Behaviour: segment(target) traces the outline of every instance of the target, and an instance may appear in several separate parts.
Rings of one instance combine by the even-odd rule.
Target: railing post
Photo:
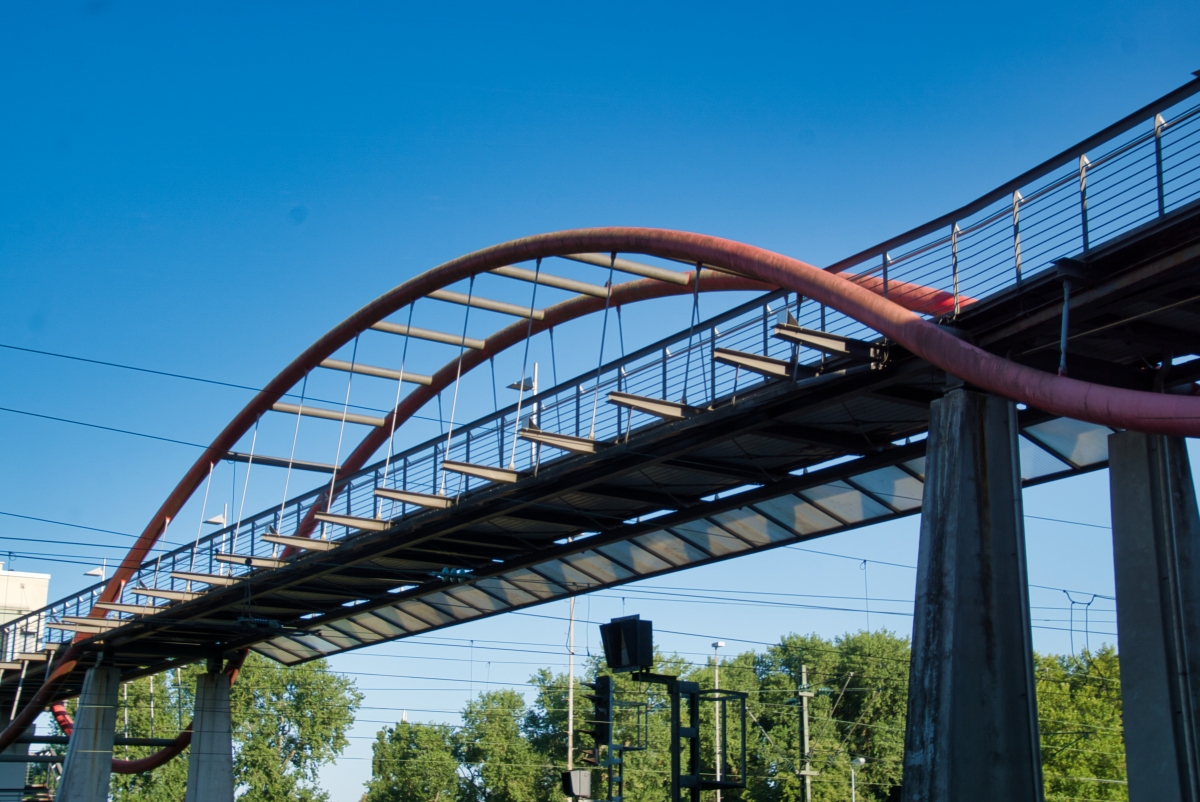
[[[623,426],[623,411],[622,407],[618,405],[616,409],[617,424],[616,428],[617,438],[619,439]],[[616,379],[617,389],[618,392],[624,392],[624,387],[623,381],[624,375],[624,369],[618,366]],[[629,416],[632,417],[632,409]]]
[[[1082,241],[1083,251],[1086,252],[1089,248],[1089,241],[1087,195],[1087,172],[1090,162],[1085,155],[1081,155],[1079,161],[1080,208],[1081,212]]]
[[[439,452],[439,444],[435,443],[433,446],[432,482],[432,493],[437,495],[438,489],[438,472],[440,467]]]
[[[1158,213],[1161,218],[1165,213],[1164,173],[1163,168],[1162,134],[1166,124],[1161,114],[1156,114],[1154,121],[1157,189]]]
[[[668,379],[667,372],[667,363],[670,356],[669,350],[664,346],[662,357],[662,398],[666,400],[667,396]]]
[[[1019,214],[1021,205],[1023,198],[1019,190],[1013,192],[1013,243],[1015,266],[1016,285],[1019,290],[1022,277],[1022,263]]]
[[[714,326],[710,331],[710,357],[709,361],[710,367],[710,403],[715,403],[716,391],[716,369],[715,350],[716,344],[717,330]]]
[[[466,429],[465,446],[465,462],[470,463],[471,461],[471,437],[473,429]],[[470,481],[471,477],[468,475],[464,475],[464,492],[470,492]],[[501,458],[504,454],[500,454]]]
[[[378,518],[382,516],[382,497],[373,494],[372,498],[373,500],[372,507],[373,513],[373,517]],[[386,487],[386,474],[379,469],[374,472],[374,488]]]
[[[959,277],[958,266],[958,238],[960,230],[957,222],[953,224],[951,234],[952,279],[954,302],[954,316],[957,317],[960,311]]]
[[[408,456],[404,456],[402,464],[402,479],[401,489],[408,489],[407,477],[409,461]],[[407,503],[403,502],[401,506],[401,511],[402,515],[407,514]],[[502,448],[500,453],[503,453]]]
[[[504,455],[507,451],[505,445],[505,434],[507,423],[506,415],[502,415],[499,424],[498,429],[499,455],[502,459]]]
[[[890,258],[889,253],[885,251],[882,255],[882,271],[883,293],[885,298],[889,298],[889,272]]]

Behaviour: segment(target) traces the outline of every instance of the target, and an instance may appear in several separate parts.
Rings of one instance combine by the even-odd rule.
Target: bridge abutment
[[[224,673],[210,672],[198,677],[193,720],[185,802],[233,802],[234,792],[230,698],[230,676]]]
[[[999,397],[958,389],[932,404],[920,538],[903,780],[903,802],[1002,802],[1043,799],[1032,654],[1015,408]]]
[[[56,798],[57,802],[104,802],[108,797],[120,678],[119,669],[109,666],[96,666],[87,671],[79,700],[75,722],[63,766],[63,772]]]
[[[1184,439],[1126,431],[1108,437],[1119,652],[1129,799],[1133,802],[1197,802],[1200,798],[1200,726],[1200,536],[1200,518]]]

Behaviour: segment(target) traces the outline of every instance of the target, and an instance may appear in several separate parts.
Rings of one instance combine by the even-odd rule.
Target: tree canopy
[[[909,640],[885,631],[851,633],[831,641],[814,635],[789,635],[762,652],[749,651],[721,660],[720,688],[747,693],[747,760],[745,789],[723,792],[723,802],[804,802],[799,691],[806,672],[810,699],[810,761],[814,802],[841,802],[849,797],[851,760],[862,756],[867,762],[856,771],[857,795],[863,802],[892,802],[900,799],[909,663]],[[528,695],[509,690],[483,692],[465,706],[462,726],[403,723],[378,732],[367,802],[490,802],[565,802],[558,778],[566,763],[567,677],[544,669],[533,674]],[[1047,800],[1126,799],[1118,665],[1115,649],[1069,656],[1039,655],[1035,660]],[[667,802],[669,798],[668,707],[665,689],[616,675],[615,741],[633,743],[638,704],[646,711],[646,750],[625,753],[625,798],[630,802]],[[676,656],[658,655],[653,670],[714,687],[713,662],[695,666]],[[576,763],[591,743],[585,732],[590,708],[583,685],[576,687]],[[715,726],[711,704],[701,712],[701,750],[711,773]],[[593,770],[593,798],[602,799],[609,795],[602,770]],[[597,659],[586,665],[580,683],[607,671]]]

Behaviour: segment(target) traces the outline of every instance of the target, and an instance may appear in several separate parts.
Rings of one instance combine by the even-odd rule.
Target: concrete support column
[[[228,675],[210,672],[198,677],[185,802],[232,802],[234,794],[230,696],[230,684]]]
[[[1200,715],[1200,518],[1184,439],[1125,432],[1109,436],[1109,458],[1120,665],[1129,799],[1133,802],[1200,802],[1200,757],[1197,744]]]
[[[959,389],[932,404],[920,538],[902,794],[903,802],[1006,802],[1043,799],[1043,791],[1032,656],[1015,408],[1004,399]]]
[[[116,667],[98,666],[87,671],[79,700],[74,727],[63,766],[63,773],[56,798],[57,802],[104,802],[108,797],[120,675]]]
[[[26,781],[28,763],[22,762],[0,762],[0,802],[20,802],[25,796],[24,790]],[[0,754],[7,758],[15,758],[28,755],[29,751],[29,744],[16,743]],[[9,721],[6,717],[0,716],[0,731],[6,727]],[[35,728],[31,726],[25,733],[32,734]]]

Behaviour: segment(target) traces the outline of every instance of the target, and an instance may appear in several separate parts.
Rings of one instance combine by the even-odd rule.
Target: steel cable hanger
[[[408,331],[411,331],[412,321],[416,300],[409,305],[409,312],[407,324],[403,340],[400,373],[397,379],[397,390],[391,418],[391,426],[388,443],[388,451],[384,463],[382,474],[382,481],[384,488],[386,486],[390,461],[394,455],[394,440],[397,424],[397,417],[396,411],[399,407],[406,366],[407,350],[410,338]],[[389,518],[394,515],[396,502],[393,498],[390,503]]]
[[[356,363],[357,351],[360,335],[355,335],[352,350],[351,368],[348,372],[347,386],[339,430],[339,435],[331,477],[330,485],[326,500],[326,512],[331,514],[338,469],[340,462],[340,452],[343,442],[346,419],[349,407],[349,402]],[[327,530],[326,523],[322,521],[320,540],[327,540]]]
[[[255,420],[252,438],[251,447],[245,476],[243,486],[242,496],[239,505],[238,519],[232,534],[230,553],[236,553],[238,537],[243,516],[245,502],[248,491],[248,487],[255,451],[258,427],[261,420],[261,416]],[[253,543],[250,548],[253,549]]]
[[[463,330],[460,346],[460,352],[457,360],[456,375],[454,383],[451,412],[447,427],[447,437],[443,461],[448,460],[450,456],[451,439],[453,435],[454,423],[459,386],[461,378],[463,358],[466,350],[466,337],[468,328],[475,275],[472,275],[469,280],[467,299],[465,307]],[[445,496],[445,472],[443,469],[440,494]]]
[[[285,482],[279,511],[276,516],[274,527],[276,535],[282,535],[283,517],[287,499],[298,436],[298,432],[303,411],[307,381],[310,374],[306,373],[303,380],[299,403],[297,410],[292,444],[285,476]],[[277,558],[278,544],[273,544],[271,556]]]
[[[623,331],[622,307],[619,304],[616,308],[618,327],[619,342],[621,351],[621,361],[624,362],[626,354]],[[631,408],[627,413],[626,420],[625,440],[627,444],[632,429],[633,411]],[[623,365],[618,368],[618,380],[620,389],[622,377],[628,376]],[[618,440],[620,437],[620,430],[618,425]],[[628,390],[628,383],[624,385]]]
[[[685,405],[688,403],[688,389],[690,381],[690,368],[693,340],[696,326],[699,321],[699,308],[698,304],[701,264],[697,261],[696,266],[695,282],[693,289],[693,305],[688,339],[687,354],[685,360],[685,373],[681,403]]]
[[[595,439],[595,427],[598,405],[598,396],[602,378],[600,372],[603,366],[604,347],[606,338],[608,314],[611,304],[613,285],[613,279],[615,267],[616,252],[611,252],[610,272],[606,288],[607,288],[599,349],[599,357],[596,375],[596,382],[594,390],[593,407],[589,431],[589,439]]]
[[[508,469],[515,469],[515,453],[519,437],[521,409],[525,387],[526,372],[528,368],[528,358],[536,301],[536,296],[540,272],[541,258],[539,257],[536,262],[530,308],[530,312],[524,344],[521,376],[517,388],[519,393],[514,424],[514,434]]]
[[[195,571],[195,561],[199,543],[202,533],[206,512],[206,507],[212,480],[212,475],[215,467],[215,463],[210,463],[208,475],[205,485],[205,489],[197,531],[196,539],[193,545],[189,566],[189,571]],[[191,581],[187,583],[187,590],[191,591]]]
[[[548,329],[552,366],[552,377],[554,387],[559,387],[559,382],[557,374],[556,355],[554,339],[554,327],[552,326]],[[561,411],[562,404],[556,402],[554,406],[556,417],[555,427],[557,432],[562,432]]]
[[[495,356],[490,356],[488,361],[491,377],[491,384],[493,399],[493,416],[499,416],[498,391],[498,387],[495,369]],[[497,437],[497,454],[500,460],[502,460],[505,449],[504,433],[506,426],[506,418],[500,416],[499,423],[495,426],[495,430]]]

